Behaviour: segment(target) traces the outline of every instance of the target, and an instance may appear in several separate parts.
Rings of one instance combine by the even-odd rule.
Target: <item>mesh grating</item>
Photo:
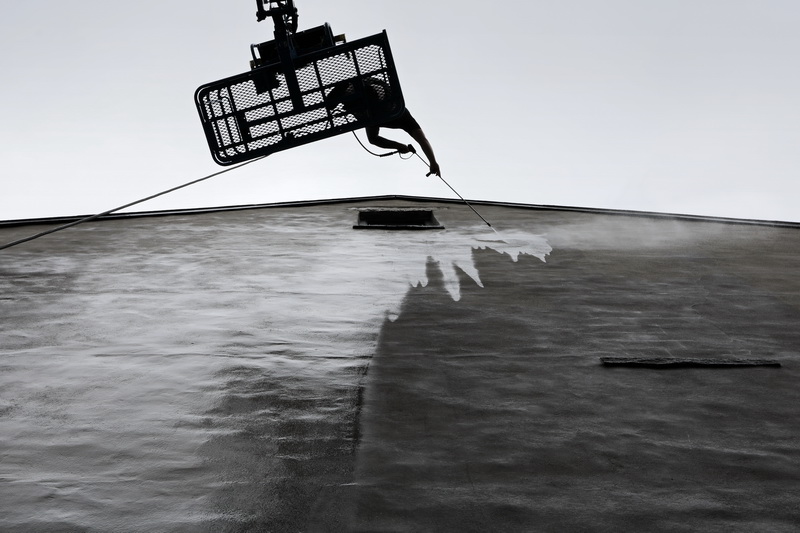
[[[283,72],[280,63],[263,66],[249,72],[202,86],[196,91],[195,100],[213,158],[219,165],[230,165],[396,118],[405,108],[387,37],[384,33],[297,58],[294,72]],[[291,85],[300,89],[292,92]],[[379,97],[373,87],[378,87]]]

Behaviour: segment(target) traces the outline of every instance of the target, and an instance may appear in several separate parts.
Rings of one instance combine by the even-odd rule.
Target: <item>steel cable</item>
[[[169,189],[147,197],[101,213],[85,217],[61,226],[47,230],[31,236],[8,243],[0,246],[0,250],[6,249],[71,227],[100,218],[118,211],[144,202],[167,194],[209,179],[244,166],[267,157],[265,155],[195,180]]]

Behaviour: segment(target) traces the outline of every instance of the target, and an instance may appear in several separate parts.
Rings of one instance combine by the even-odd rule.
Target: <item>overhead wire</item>
[[[8,243],[0,246],[0,250],[6,249],[23,243],[28,242],[53,233],[64,230],[77,225],[95,220],[121,210],[150,200],[209,179],[242,167],[265,158],[267,155],[259,157],[194,180],[147,197],[94,215],[88,216],[72,222]]]

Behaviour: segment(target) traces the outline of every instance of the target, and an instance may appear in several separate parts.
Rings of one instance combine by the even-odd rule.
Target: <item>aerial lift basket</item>
[[[250,46],[253,58],[251,71],[201,86],[195,93],[196,104],[212,156],[219,165],[231,165],[368,126],[378,125],[399,117],[405,106],[386,32],[347,43],[339,43],[342,37],[334,38],[329,26],[325,25],[303,32],[275,33],[286,38]],[[380,97],[376,98],[375,87],[380,87]]]

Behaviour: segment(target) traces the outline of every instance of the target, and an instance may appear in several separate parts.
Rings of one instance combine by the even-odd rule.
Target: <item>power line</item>
[[[85,217],[58,227],[47,230],[25,238],[2,245],[0,245],[1,250],[34,240],[47,235],[87,222],[95,220],[99,218],[158,197],[226,173],[267,157],[268,156],[264,155],[255,159],[250,160],[240,164],[186,183],[147,197],[101,213]]]

